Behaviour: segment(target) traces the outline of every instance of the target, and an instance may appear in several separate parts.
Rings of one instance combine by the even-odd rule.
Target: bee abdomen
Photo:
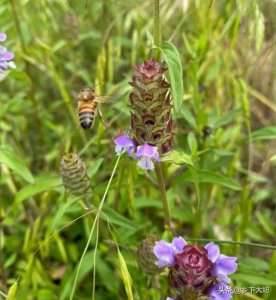
[[[81,125],[83,129],[90,129],[93,124],[94,120],[94,113],[93,111],[91,112],[86,111],[84,112],[79,113],[79,117],[80,125]]]

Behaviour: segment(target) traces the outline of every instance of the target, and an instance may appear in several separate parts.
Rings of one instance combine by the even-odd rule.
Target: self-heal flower
[[[139,167],[145,170],[152,170],[154,169],[154,165],[153,161],[161,162],[160,161],[160,160],[157,147],[149,145],[150,144],[143,144],[145,145],[138,146],[137,149],[137,153],[135,157],[135,159],[139,159],[138,163],[137,164]]]
[[[126,135],[122,135],[115,139],[115,145],[116,143],[115,151],[117,155],[119,155],[123,152],[126,151],[128,155],[132,154],[135,150],[135,144],[133,140],[128,136]]]
[[[12,68],[13,69],[16,67],[13,61],[11,60],[14,58],[14,54],[12,52],[8,52],[6,48],[2,46],[0,46],[0,80],[2,80],[5,76],[5,72],[8,68]],[[7,37],[5,33],[0,33],[0,41],[5,41]]]
[[[173,145],[172,136],[172,128],[173,130],[171,113],[172,105],[172,100],[170,94],[170,85],[166,80],[164,74],[167,69],[152,58],[142,64],[135,65],[131,83],[132,89],[130,96],[131,118],[131,128],[133,135],[133,137],[137,145],[141,145],[148,144],[157,147],[160,154],[164,154],[170,151]],[[151,162],[148,167],[153,168]],[[149,161],[142,160],[144,163],[148,163]]]
[[[230,280],[227,275],[234,273],[237,269],[236,257],[229,257],[220,253],[220,248],[212,242],[209,243],[203,247],[196,245],[188,245],[186,241],[181,237],[173,239],[172,244],[165,241],[156,241],[153,251],[157,259],[156,264],[159,268],[169,266],[170,270],[169,277],[169,282],[171,287],[177,291],[177,298],[190,300],[187,295],[192,294],[199,296],[209,297],[212,300],[227,300],[231,298],[230,294],[221,293],[221,290],[225,290],[229,288],[227,284]]]

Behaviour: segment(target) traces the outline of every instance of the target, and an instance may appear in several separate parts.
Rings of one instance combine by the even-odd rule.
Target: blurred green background
[[[16,70],[10,71],[0,85],[1,191],[0,202],[0,286],[3,296],[18,278],[19,284],[16,300],[58,300],[69,299],[77,266],[87,240],[94,217],[92,213],[80,218],[87,210],[81,199],[67,195],[62,185],[59,170],[60,159],[65,152],[77,152],[87,165],[93,189],[86,197],[92,207],[97,207],[106,187],[115,163],[114,137],[129,130],[128,94],[133,65],[150,58],[153,41],[153,1],[45,0],[0,0],[0,32],[6,32],[9,38],[2,44],[15,54]],[[161,0],[160,16],[162,39],[171,41],[178,49],[183,67],[184,95],[181,113],[174,115],[175,149],[190,154],[197,168],[197,181],[189,171],[175,164],[167,164],[166,177],[168,185],[168,196],[175,233],[186,238],[224,240],[271,245],[276,244],[275,153],[275,90],[276,55],[275,49],[276,1],[246,0],[219,1]],[[96,257],[96,299],[127,299],[116,248],[117,242],[126,261],[131,276],[134,299],[165,299],[167,291],[166,275],[152,278],[138,268],[136,257],[136,249],[143,239],[154,232],[161,239],[163,232],[163,212],[153,172],[147,176],[137,168],[135,162],[123,156],[111,185],[104,209],[110,223],[104,218],[100,220],[98,251]],[[276,299],[276,253],[272,249],[233,244],[221,244],[222,252],[239,258],[238,272],[232,276],[233,285],[239,287],[269,287],[270,293],[255,293],[234,297],[234,299]],[[95,86],[99,95],[124,95],[112,105],[102,104],[103,118],[111,125],[107,128],[97,119],[92,130],[85,132],[80,129],[76,113],[78,91],[85,85]],[[80,271],[75,298],[81,300],[91,299],[95,242],[94,235]],[[195,183],[199,183],[200,204]]]

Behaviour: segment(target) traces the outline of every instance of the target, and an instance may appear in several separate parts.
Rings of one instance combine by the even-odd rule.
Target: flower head
[[[14,54],[12,52],[8,52],[6,48],[2,46],[0,46],[0,80],[2,80],[5,76],[5,70],[9,68],[13,68],[14,69],[16,67],[13,61],[11,60],[14,58]],[[7,37],[5,33],[0,33],[0,41],[5,41]]]
[[[157,147],[149,145],[150,144],[143,144],[145,145],[138,146],[137,149],[137,153],[135,157],[135,159],[139,159],[138,163],[137,164],[139,167],[145,170],[150,170],[154,169],[153,159],[154,160],[158,162],[160,161],[160,160],[158,152]]]
[[[169,281],[172,288],[176,289],[179,296],[186,295],[187,291],[198,293],[198,295],[208,296],[213,300],[227,300],[231,298],[231,295],[226,297],[224,294],[219,293],[220,290],[226,288],[229,281],[228,275],[234,273],[237,268],[236,257],[229,257],[220,253],[219,246],[211,242],[203,247],[196,245],[188,245],[186,241],[181,237],[173,239],[172,244],[165,241],[156,241],[153,251],[157,259],[156,265],[160,268],[167,266],[170,266]]]
[[[135,65],[131,83],[132,89],[130,96],[131,118],[131,129],[133,133],[133,137],[137,145],[142,145],[147,144],[158,147],[159,154],[164,154],[170,151],[173,145],[172,136],[172,130],[173,130],[171,113],[172,105],[172,101],[169,90],[171,85],[165,80],[164,73],[168,70],[152,58],[142,64]],[[148,167],[152,167],[152,163]]]
[[[126,135],[122,135],[115,139],[115,145],[116,143],[115,151],[117,155],[121,154],[122,152],[126,151],[128,155],[129,155],[135,151],[135,144],[133,140],[128,136]]]
[[[143,62],[145,63],[140,65],[139,64],[134,67],[138,74],[142,75],[144,78],[145,79],[152,81],[157,79],[168,69],[163,67],[158,63],[154,60],[152,59],[148,61]]]

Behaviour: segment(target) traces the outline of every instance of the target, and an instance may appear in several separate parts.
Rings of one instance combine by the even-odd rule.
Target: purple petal
[[[158,152],[156,150],[156,152],[153,157],[154,160],[158,162],[160,162],[160,160]]]
[[[237,264],[236,262],[237,258],[235,257],[229,257],[222,254],[218,258],[213,265],[212,272],[213,275],[217,275],[221,274],[222,275],[226,275],[234,273],[237,269]]]
[[[127,151],[128,155],[129,155],[134,152],[135,148],[135,144],[133,140],[128,136],[124,135],[123,135],[119,137],[114,141],[116,145],[115,151],[117,155],[121,154],[123,150]]]
[[[178,300],[175,298],[167,297],[166,300]]]
[[[172,246],[174,247],[175,253],[176,254],[180,253],[184,250],[183,249],[185,245],[186,247],[187,243],[181,236],[179,237],[175,237],[172,241]]]
[[[160,268],[165,266],[168,265],[172,266],[175,264],[175,260],[174,255],[175,255],[173,246],[171,245],[173,244],[163,241],[156,241],[155,244],[153,251],[158,260],[157,262],[157,266]]]
[[[208,293],[207,293],[210,298],[210,300],[229,300],[232,296],[232,290],[230,286],[228,286],[224,283],[219,283],[215,285],[208,289]]]
[[[4,61],[13,59],[14,58],[14,54],[11,52],[7,52],[3,53],[0,57],[0,61]]]
[[[137,157],[146,156],[151,158],[156,157],[156,154],[158,157],[157,147],[146,144],[143,145],[139,146],[138,145],[137,152]]]
[[[145,156],[143,156],[139,161],[137,164],[141,169],[146,170],[152,170],[154,169],[154,165],[151,159]]]
[[[8,36],[4,33],[0,33],[0,41],[5,41],[7,37]]]
[[[211,242],[204,246],[206,247],[204,247],[208,252],[208,258],[213,262],[215,262],[218,258],[220,254],[220,250],[219,246],[214,244],[214,242]]]
[[[132,139],[129,136],[123,135],[115,139],[115,144],[122,147],[127,147],[133,145],[134,145],[134,143]]]

